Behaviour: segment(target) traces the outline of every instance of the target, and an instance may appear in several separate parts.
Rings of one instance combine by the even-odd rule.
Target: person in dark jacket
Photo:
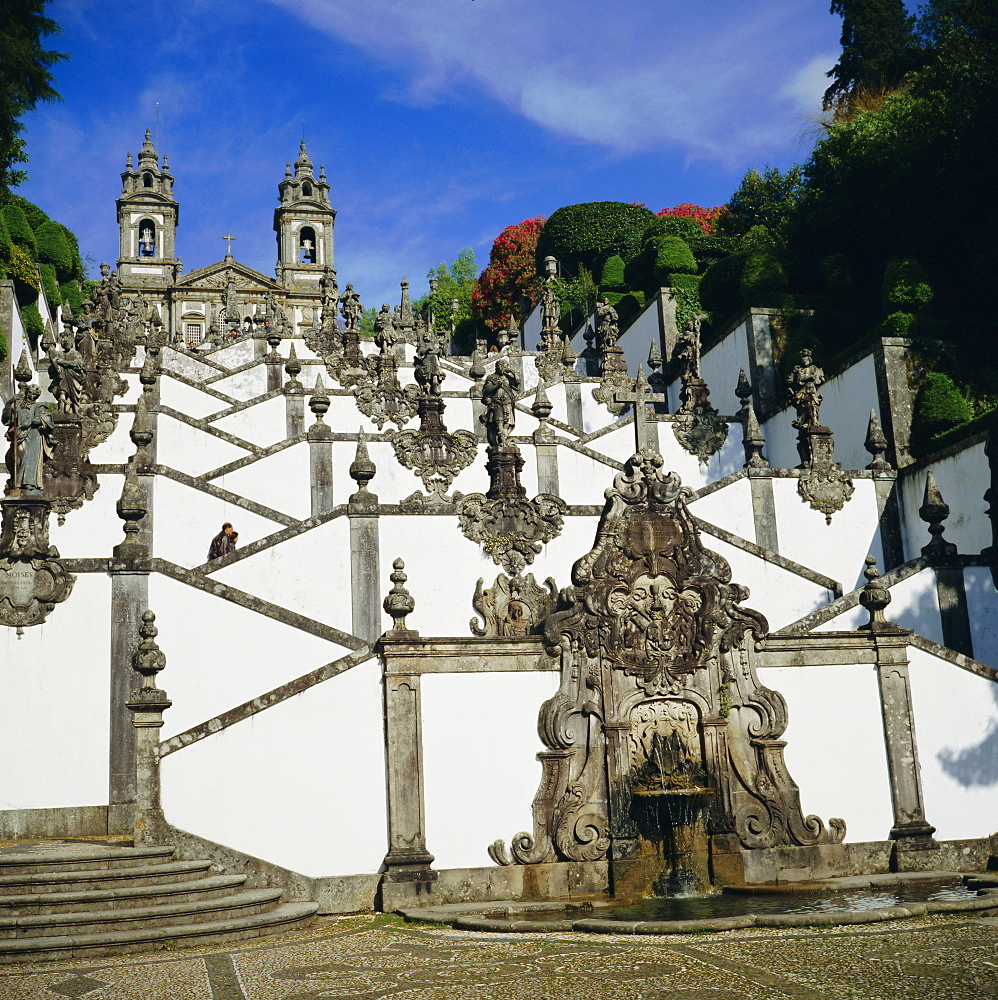
[[[231,523],[225,522],[222,526],[222,530],[212,539],[208,554],[208,560],[219,558],[235,550],[236,546],[237,535],[234,531]]]

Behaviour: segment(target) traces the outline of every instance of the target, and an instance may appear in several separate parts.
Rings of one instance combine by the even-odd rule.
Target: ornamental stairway
[[[311,921],[318,908],[314,902],[280,903],[283,890],[276,888],[246,888],[246,874],[213,875],[210,861],[173,861],[173,846],[130,847],[114,842],[32,841],[0,848],[0,963],[59,960],[250,939],[300,929]]]

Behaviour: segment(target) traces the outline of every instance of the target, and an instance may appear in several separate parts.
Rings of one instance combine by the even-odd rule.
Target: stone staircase
[[[35,841],[0,847],[0,963],[70,959],[204,943],[243,940],[305,927],[317,910],[317,903],[279,903],[283,890],[245,888],[246,875],[212,875],[209,861],[174,861],[172,846],[136,848],[108,842]]]

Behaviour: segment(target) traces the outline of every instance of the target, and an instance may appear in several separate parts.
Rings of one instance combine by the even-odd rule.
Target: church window
[[[302,196],[305,198],[311,198],[312,194],[312,189],[311,185],[307,182],[305,182],[302,187]]]
[[[156,227],[151,219],[145,219],[140,222],[138,227],[139,239],[139,257],[156,257]]]
[[[197,322],[187,322],[184,327],[186,344],[192,347],[200,344],[203,338],[203,323]]]
[[[299,239],[300,263],[308,263],[313,264],[317,262],[315,233],[313,227],[305,226],[300,230]]]
[[[153,188],[153,177],[151,173],[147,172],[143,174],[143,186],[146,188]]]

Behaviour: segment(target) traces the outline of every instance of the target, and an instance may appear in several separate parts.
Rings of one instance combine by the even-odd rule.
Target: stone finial
[[[315,384],[310,398],[309,405],[311,410],[315,416],[317,423],[322,422],[324,414],[328,411],[330,404],[330,398],[326,392],[321,377],[321,371],[316,376]]]
[[[749,398],[744,405],[744,419],[743,442],[745,457],[744,468],[769,468],[769,463],[761,452],[767,443],[753,406]]]
[[[745,414],[754,390],[747,377],[744,369],[740,369],[739,375],[735,390],[735,395],[740,399],[740,406],[739,415]]]
[[[278,348],[283,338],[280,328],[276,324],[272,324],[267,329],[267,333],[266,340],[271,349],[271,355],[276,354]]]
[[[545,386],[543,381],[539,381],[537,387],[535,394],[535,398],[531,408],[533,415],[539,420],[543,422],[549,417],[552,411],[553,407],[546,392]]]
[[[158,690],[155,679],[157,674],[166,667],[166,659],[165,655],[158,646],[155,640],[159,629],[155,626],[156,615],[148,609],[143,613],[139,633],[142,639],[133,654],[132,661],[133,669],[142,675],[141,690]]]
[[[566,370],[573,370],[577,360],[577,356],[572,345],[570,337],[566,335],[564,338],[561,356],[561,363]]]
[[[284,369],[289,379],[284,388],[285,393],[297,393],[303,391],[303,387],[297,377],[302,372],[302,365],[296,354],[294,343],[292,342],[289,352],[289,356],[284,365]]]
[[[859,597],[859,602],[869,613],[870,619],[865,625],[859,626],[860,630],[878,631],[887,629],[896,630],[897,626],[885,619],[884,610],[893,600],[889,590],[881,581],[876,558],[871,554],[866,557],[864,573],[867,582],[860,592]]]
[[[32,370],[29,361],[27,349],[23,348],[14,373],[16,382],[24,384],[31,381],[32,377]]]
[[[661,368],[663,361],[659,347],[654,340],[651,341],[647,361],[650,371],[654,372]]]
[[[477,349],[472,354],[469,375],[473,381],[478,382],[485,378],[486,371],[483,353]]]
[[[134,466],[130,465],[124,481],[121,494],[116,504],[117,516],[124,521],[125,538],[114,550],[116,556],[139,555],[139,550],[144,551],[145,547],[141,545],[137,537],[139,530],[138,522],[147,515],[147,507],[145,497]]]
[[[863,447],[872,455],[872,461],[864,468],[875,471],[885,471],[891,468],[890,463],[881,457],[888,447],[888,442],[879,422],[875,411],[871,408],[866,438]]]
[[[139,395],[136,405],[134,418],[129,433],[130,439],[137,449],[137,471],[144,471],[144,467],[148,458],[147,450],[153,439],[154,433],[148,410],[144,393]]]
[[[359,493],[366,493],[368,489],[368,484],[374,477],[376,473],[376,467],[369,455],[367,445],[365,433],[362,426],[359,430],[355,459],[349,467],[349,474],[357,483]]]
[[[934,557],[956,555],[957,546],[943,538],[944,528],[943,523],[949,516],[950,508],[944,501],[931,468],[927,473],[923,501],[918,511],[919,517],[929,525],[930,542],[920,550],[923,556]]]
[[[404,570],[404,561],[400,558],[396,558],[393,563],[393,570],[390,575],[390,579],[393,585],[383,602],[384,611],[393,619],[391,633],[409,633],[406,623],[406,616],[413,612],[415,607],[415,601],[404,585],[408,577]]]
[[[149,348],[147,347],[142,367],[140,372],[139,379],[144,388],[144,392],[151,392],[155,386],[159,375],[159,369],[160,361],[158,348]]]
[[[547,255],[543,262],[546,279],[556,277],[557,273],[558,261],[553,255]]]

